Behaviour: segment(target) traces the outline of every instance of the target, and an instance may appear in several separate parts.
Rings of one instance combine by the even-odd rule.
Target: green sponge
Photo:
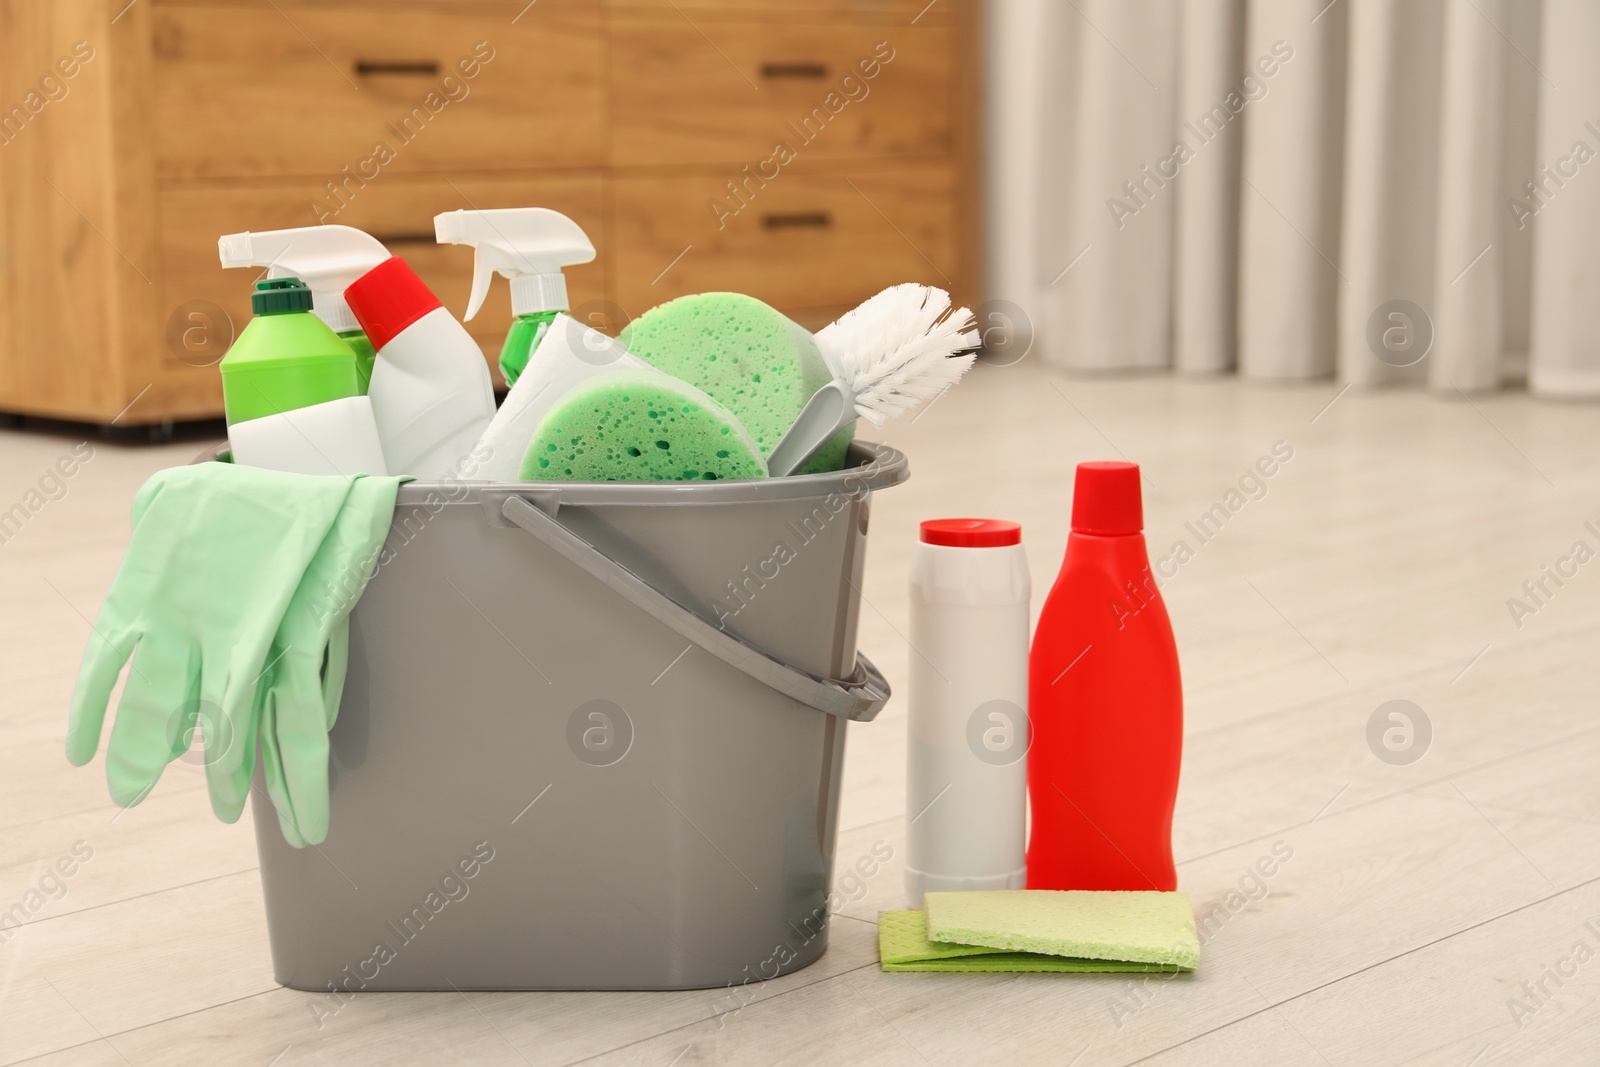
[[[596,375],[567,393],[542,419],[524,457],[520,473],[525,480],[642,482],[765,478],[768,472],[756,442],[732,415],[696,387],[650,370],[623,369]]]
[[[1036,972],[1083,973],[1170,971],[1175,969],[1157,964],[1066,957],[1028,952],[1005,952],[982,946],[930,941],[928,936],[927,915],[922,911],[884,911],[878,915],[879,943],[882,969],[887,972]]]
[[[1199,945],[1190,902],[1184,893],[1145,891],[1083,891],[997,890],[961,892],[933,892],[925,895],[930,940],[1057,956],[1167,965],[1190,970],[1198,963]]]
[[[663,371],[695,385],[734,414],[758,443],[763,458],[771,453],[816,390],[834,377],[810,332],[759,300],[738,293],[706,293],[679,298],[646,311],[623,330],[619,342],[632,354]],[[843,466],[852,432],[840,431],[799,473],[839,470]]]

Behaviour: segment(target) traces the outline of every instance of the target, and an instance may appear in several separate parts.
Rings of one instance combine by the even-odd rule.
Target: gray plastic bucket
[[[851,468],[836,474],[704,484],[411,483],[402,487],[382,563],[352,614],[348,681],[330,745],[331,830],[324,844],[297,850],[285,844],[258,774],[254,813],[275,976],[285,986],[343,996],[345,990],[678,989],[716,987],[776,976],[811,964],[824,953],[846,719],[870,720],[889,696],[886,683],[855,647],[870,492],[907,478],[906,457],[886,446],[857,443]]]

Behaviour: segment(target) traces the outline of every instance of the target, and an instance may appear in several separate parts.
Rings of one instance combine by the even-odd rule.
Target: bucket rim
[[[857,440],[852,442],[847,456],[855,462],[837,472],[735,481],[635,483],[607,482],[528,481],[414,480],[401,484],[395,504],[423,504],[441,497],[452,503],[480,503],[514,494],[533,494],[557,506],[670,506],[740,504],[825,498],[836,494],[859,495],[903,483],[909,476],[909,461],[903,453],[885,443]],[[217,460],[228,453],[227,442],[202,452],[194,462]]]

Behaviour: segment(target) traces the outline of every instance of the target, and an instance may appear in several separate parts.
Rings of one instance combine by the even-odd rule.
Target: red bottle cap
[[[981,548],[1020,545],[1020,524],[1012,521],[968,518],[925,520],[920,524],[921,542],[940,546]]]
[[[345,300],[376,351],[382,349],[399,333],[430,312],[444,305],[400,257],[391,257],[361,276],[344,291]]]
[[[1140,533],[1143,527],[1139,467],[1135,464],[1122,461],[1083,462],[1077,466],[1071,520],[1072,532],[1102,535],[1122,535]]]

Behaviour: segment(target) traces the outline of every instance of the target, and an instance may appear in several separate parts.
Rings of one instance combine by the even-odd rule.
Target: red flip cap
[[[345,300],[376,351],[384,348],[394,337],[428,313],[444,305],[400,257],[391,257],[361,276],[344,291]]]
[[[1082,462],[1076,470],[1071,522],[1072,532],[1100,535],[1123,535],[1140,533],[1142,529],[1142,498],[1138,465],[1120,461]]]
[[[967,518],[926,520],[920,524],[921,542],[940,546],[981,548],[1020,545],[1020,525],[1013,521]]]

